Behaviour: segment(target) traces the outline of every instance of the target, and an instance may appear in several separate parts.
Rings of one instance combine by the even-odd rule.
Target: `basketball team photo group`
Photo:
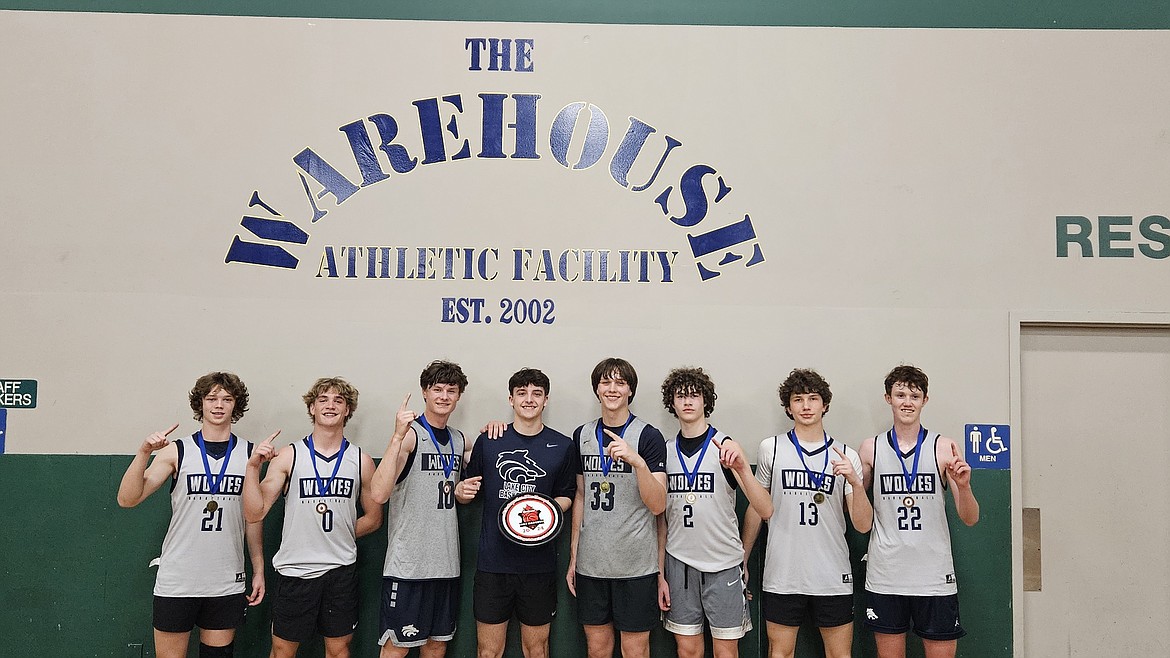
[[[265,436],[237,437],[232,428],[254,402],[239,375],[216,371],[197,377],[188,397],[195,424],[157,428],[140,443],[117,488],[117,504],[131,509],[163,489],[170,498],[170,519],[156,564],[153,601],[154,656],[221,658],[260,656],[268,647],[242,645],[236,637],[249,609],[270,615],[272,658],[294,657],[304,644],[320,642],[327,658],[477,655],[481,658],[557,656],[554,619],[572,599],[585,644],[576,650],[592,658],[664,656],[734,658],[757,618],[761,656],[796,657],[799,636],[811,633],[826,658],[861,656],[859,636],[882,658],[954,656],[964,634],[949,524],[975,525],[981,517],[962,443],[925,427],[929,376],[907,363],[873,375],[873,389],[888,405],[889,419],[868,438],[837,439],[826,427],[833,394],[826,377],[811,368],[793,368],[769,397],[786,421],[768,438],[736,436],[711,424],[719,397],[712,376],[701,367],[678,367],[647,387],[629,361],[611,356],[557,389],[592,389],[596,413],[564,434],[543,422],[552,384],[542,370],[524,367],[509,376],[506,395],[512,418],[464,418],[455,414],[470,381],[458,363],[437,359],[421,369],[417,390],[405,391],[381,437],[347,435],[347,424],[359,410],[359,389],[341,377],[319,378],[302,394],[307,416]],[[361,590],[378,587],[358,576],[359,537],[385,532],[386,555],[361,555],[382,565],[377,645],[355,641]],[[478,513],[478,548],[473,557],[461,548],[461,511]],[[635,399],[647,412],[661,404],[670,423],[658,428],[632,411]],[[265,521],[279,528],[279,546],[264,547]],[[473,649],[448,651],[458,632]],[[651,637],[666,632],[670,651]],[[469,609],[475,628],[458,623]]]

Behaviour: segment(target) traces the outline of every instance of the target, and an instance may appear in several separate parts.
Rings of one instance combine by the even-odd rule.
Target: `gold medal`
[[[205,509],[208,512],[214,513],[218,508],[218,503],[214,500],[207,502]]]
[[[908,496],[903,499],[903,506],[908,507],[914,507],[915,502],[913,497]]]
[[[825,499],[825,495],[821,492],[817,492],[813,497],[813,499],[816,504],[820,504],[824,503]]]
[[[688,493],[685,498],[687,503],[692,503],[696,502],[697,498],[696,494],[692,492],[693,493]]]
[[[446,495],[452,493],[454,486],[452,482],[448,480],[444,482],[444,491]]]
[[[317,513],[321,514],[325,514],[328,510],[328,506],[323,502],[321,502],[316,505],[316,509]]]
[[[600,485],[600,491],[603,493],[608,493],[611,488],[611,484],[607,481],[603,481]]]

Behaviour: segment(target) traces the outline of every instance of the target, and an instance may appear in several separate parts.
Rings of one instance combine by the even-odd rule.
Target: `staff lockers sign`
[[[13,408],[18,409],[35,408],[37,403],[37,380],[0,379],[0,408]]]

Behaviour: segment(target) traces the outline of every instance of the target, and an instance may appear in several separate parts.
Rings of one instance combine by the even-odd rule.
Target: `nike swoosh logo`
[[[546,444],[546,448],[552,448],[557,447],[557,444],[553,443],[549,444]]]
[[[729,587],[731,587],[743,582],[740,580],[733,580],[726,585]]]

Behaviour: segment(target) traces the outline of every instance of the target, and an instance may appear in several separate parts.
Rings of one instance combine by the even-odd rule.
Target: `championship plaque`
[[[503,534],[513,542],[526,546],[538,546],[553,540],[559,533],[563,525],[563,514],[559,505],[550,497],[540,493],[530,492],[519,494],[508,500],[501,508],[499,516],[499,526]]]

